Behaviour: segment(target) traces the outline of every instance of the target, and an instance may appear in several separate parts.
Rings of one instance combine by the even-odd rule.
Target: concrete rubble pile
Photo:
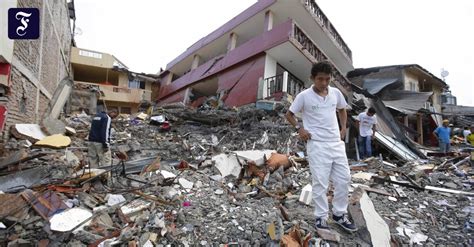
[[[23,135],[11,139],[3,149],[4,158],[0,161],[0,242],[6,246],[170,246],[207,245],[334,246],[341,244],[352,246],[472,245],[474,217],[473,169],[468,156],[462,154],[452,157],[444,157],[405,163],[377,158],[350,162],[352,176],[350,212],[360,231],[349,235],[330,222],[332,232],[316,232],[311,197],[310,174],[304,151],[304,145],[283,118],[286,107],[266,111],[250,106],[232,109],[190,109],[177,106],[155,108],[150,114],[120,115],[113,123],[114,129],[112,151],[116,154],[111,167],[88,167],[86,138],[92,117],[83,113],[74,115],[64,120],[70,142],[67,146],[55,146],[56,138],[48,146],[38,145]],[[331,201],[332,187],[328,193]]]

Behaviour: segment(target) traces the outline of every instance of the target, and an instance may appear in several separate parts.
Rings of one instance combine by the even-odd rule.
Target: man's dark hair
[[[313,77],[313,78],[319,73],[332,74],[333,70],[333,69],[332,65],[328,62],[324,61],[322,62],[320,62],[313,64],[311,71],[311,77]]]
[[[371,107],[368,109],[368,113],[375,114],[376,112],[375,108]]]
[[[105,111],[106,109],[104,104],[97,104],[96,109],[96,113],[100,113]]]

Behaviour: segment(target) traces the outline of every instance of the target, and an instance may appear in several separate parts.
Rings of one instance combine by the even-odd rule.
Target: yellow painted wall
[[[150,90],[151,92],[152,88],[152,82],[147,81],[145,84],[145,90]]]
[[[119,78],[119,82],[118,86],[121,87],[128,88],[128,75],[125,73],[120,73]]]
[[[128,88],[129,86],[129,79],[127,73],[121,72],[119,76],[119,82],[118,86],[121,87]],[[151,91],[152,89],[152,82],[150,81],[146,81],[145,84],[145,90]]]
[[[113,56],[109,54],[80,48],[74,47],[72,47],[71,54],[71,63],[81,64],[99,67],[108,68],[113,68],[113,64],[115,60]],[[81,51],[88,52],[97,56],[98,57],[93,57],[89,56],[81,55],[80,54]]]
[[[106,105],[109,109],[114,107],[118,109],[120,114],[121,112],[121,107],[130,107],[131,109],[131,114],[137,113],[138,111],[138,104],[132,103],[119,102],[111,101],[106,101]]]
[[[125,87],[110,86],[84,82],[78,81],[74,81],[77,83],[89,85],[98,85],[100,88],[104,95],[99,98],[107,101],[122,102],[128,102],[137,104],[143,100],[151,101],[151,90],[133,89]]]

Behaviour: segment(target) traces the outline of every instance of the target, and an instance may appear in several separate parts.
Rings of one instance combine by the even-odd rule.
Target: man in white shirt
[[[463,136],[466,143],[469,144],[468,140],[467,139],[467,135],[468,137],[471,133],[470,129],[468,128],[470,127],[465,127],[463,131]]]
[[[376,111],[373,107],[370,107],[367,112],[363,112],[359,114],[356,118],[356,126],[359,132],[358,138],[359,154],[361,159],[367,158],[372,156],[372,145],[371,141],[374,139],[376,130],[377,119],[375,115]]]
[[[345,144],[341,139],[346,133],[347,114],[346,110],[347,104],[345,98],[337,88],[329,86],[332,72],[332,66],[326,62],[321,62],[313,65],[311,72],[312,87],[305,90],[298,94],[286,114],[286,118],[295,128],[298,132],[301,139],[308,142],[306,148],[312,179],[312,197],[315,205],[316,229],[329,229],[327,223],[329,207],[326,195],[330,177],[335,187],[334,197],[332,201],[333,220],[347,231],[353,232],[357,230],[355,226],[349,219],[347,213],[349,184],[351,178],[345,148]],[[302,112],[303,126],[300,126],[293,115],[298,112]],[[337,111],[342,128],[339,130],[336,113]]]

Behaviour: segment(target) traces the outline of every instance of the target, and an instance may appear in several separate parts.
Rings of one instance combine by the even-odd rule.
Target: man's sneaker
[[[327,220],[323,218],[316,218],[316,229],[323,229],[328,230],[329,228],[328,223],[327,225]]]
[[[342,214],[344,215],[340,216],[333,215],[332,218],[336,224],[337,224],[347,231],[352,232],[354,232],[358,230],[356,226],[350,221],[347,214]]]

